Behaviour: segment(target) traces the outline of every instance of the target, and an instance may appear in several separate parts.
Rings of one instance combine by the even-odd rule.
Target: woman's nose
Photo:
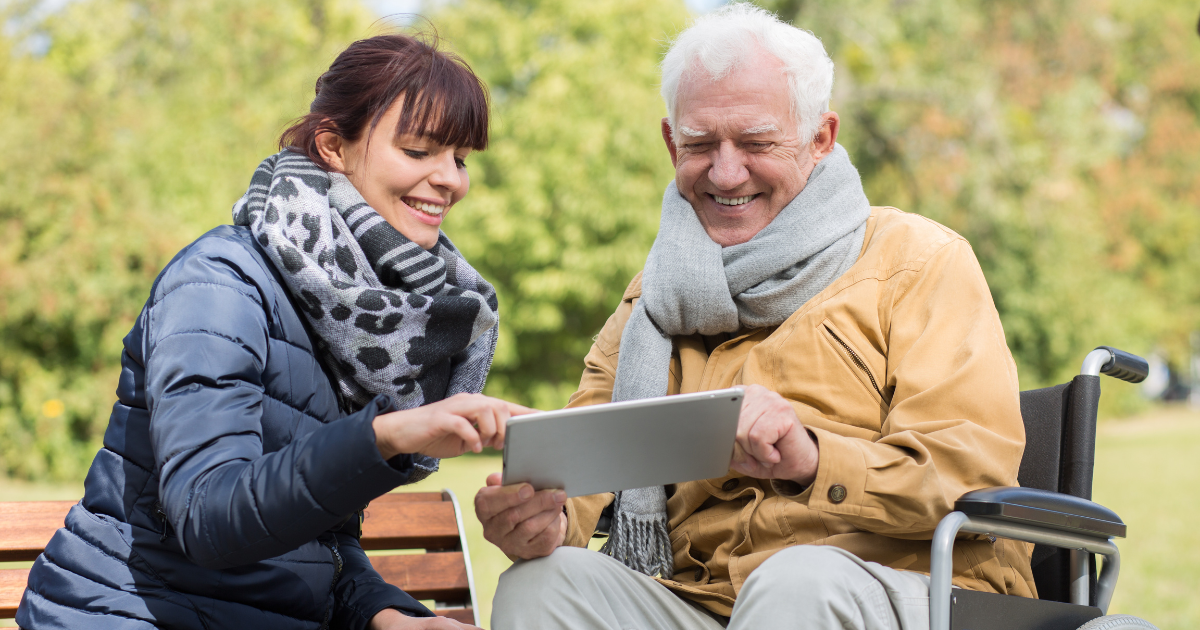
[[[452,151],[443,151],[436,159],[434,171],[430,174],[429,181],[431,185],[447,190],[451,192],[456,191],[462,184],[462,177],[459,171],[455,156]]]
[[[746,181],[749,176],[745,158],[744,151],[738,148],[731,143],[721,143],[717,150],[708,174],[711,182],[720,190],[729,191],[737,187]]]

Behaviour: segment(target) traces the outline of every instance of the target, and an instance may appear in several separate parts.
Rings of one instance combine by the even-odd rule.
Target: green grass
[[[1122,568],[1111,612],[1137,615],[1155,624],[1163,630],[1189,630],[1200,626],[1200,603],[1196,596],[1200,589],[1200,427],[1200,411],[1169,410],[1151,413],[1132,420],[1107,422],[1101,425],[1098,436],[1093,499],[1117,512],[1128,526],[1128,539],[1117,541],[1121,552]]]
[[[474,579],[477,601],[479,606],[478,617],[484,628],[489,626],[491,604],[496,588],[499,575],[511,565],[511,561],[494,546],[483,538],[482,525],[475,515],[473,501],[476,492],[485,485],[487,474],[501,471],[502,461],[500,456],[488,450],[487,454],[461,457],[442,461],[440,470],[429,478],[421,482],[400,488],[401,491],[427,491],[449,489],[455,494],[460,504]]]
[[[1118,542],[1122,553],[1122,572],[1111,612],[1133,614],[1153,622],[1162,630],[1189,630],[1200,626],[1200,600],[1193,595],[1200,591],[1200,499],[1200,412],[1175,409],[1158,410],[1133,419],[1108,421],[1101,425],[1097,442],[1095,500],[1119,513],[1129,527],[1129,538]],[[447,487],[457,495],[462,509],[482,623],[487,627],[498,576],[511,562],[482,537],[482,526],[474,515],[473,498],[489,473],[501,470],[500,456],[491,454],[445,460],[440,471],[429,479],[400,490],[439,490]],[[82,485],[31,484],[0,479],[0,501],[67,499],[81,496]]]

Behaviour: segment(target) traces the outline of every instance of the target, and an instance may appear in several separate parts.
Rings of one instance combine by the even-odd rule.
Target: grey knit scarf
[[[280,273],[312,332],[318,358],[334,379],[344,412],[357,411],[378,394],[389,394],[400,409],[409,409],[462,392],[481,392],[497,345],[498,302],[493,288],[462,257],[443,233],[432,250],[425,250],[402,235],[368,205],[344,175],[325,172],[303,155],[285,150],[264,160],[255,172],[248,190],[233,208],[235,225],[247,226]]]
[[[842,145],[838,146],[816,166],[803,190],[770,224],[746,243],[722,248],[708,237],[692,208],[672,182],[665,191],[659,232],[647,259],[642,276],[642,293],[622,334],[613,395],[614,402],[666,395],[673,336],[697,334],[708,335],[779,325],[851,267],[861,251],[870,207],[858,174]],[[673,573],[673,554],[668,534],[665,489],[660,486],[617,492],[610,536],[602,550],[638,572],[670,578]]]

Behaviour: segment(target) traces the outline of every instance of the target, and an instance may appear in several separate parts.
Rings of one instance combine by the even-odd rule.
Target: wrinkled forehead
[[[715,76],[697,62],[683,76],[679,86],[676,113],[679,124],[698,131],[711,131],[718,126],[727,129],[737,128],[741,132],[756,128],[760,133],[772,126],[778,128],[792,116],[792,104],[787,80],[782,62],[770,54],[761,53],[747,56],[744,62],[730,66],[723,76]]]

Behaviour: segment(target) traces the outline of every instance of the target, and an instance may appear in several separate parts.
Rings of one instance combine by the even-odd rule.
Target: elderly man
[[[566,500],[562,492],[500,486],[496,475],[475,499],[486,537],[518,562],[502,576],[494,605],[493,628],[927,628],[929,542],[937,523],[962,493],[983,487],[1015,485],[1024,443],[1016,374],[988,288],[968,242],[940,224],[891,208],[871,208],[845,150],[836,143],[840,119],[828,109],[834,68],[818,39],[748,5],[732,5],[700,19],[677,39],[663,62],[663,93],[669,114],[661,129],[677,175],[664,194],[661,227],[643,270],[594,342],[573,406],[740,386],[746,389],[731,472],[722,478]],[[982,537],[955,546],[954,583],[966,589],[1033,596],[1028,545]],[[604,554],[584,549],[601,521],[611,521]]]

